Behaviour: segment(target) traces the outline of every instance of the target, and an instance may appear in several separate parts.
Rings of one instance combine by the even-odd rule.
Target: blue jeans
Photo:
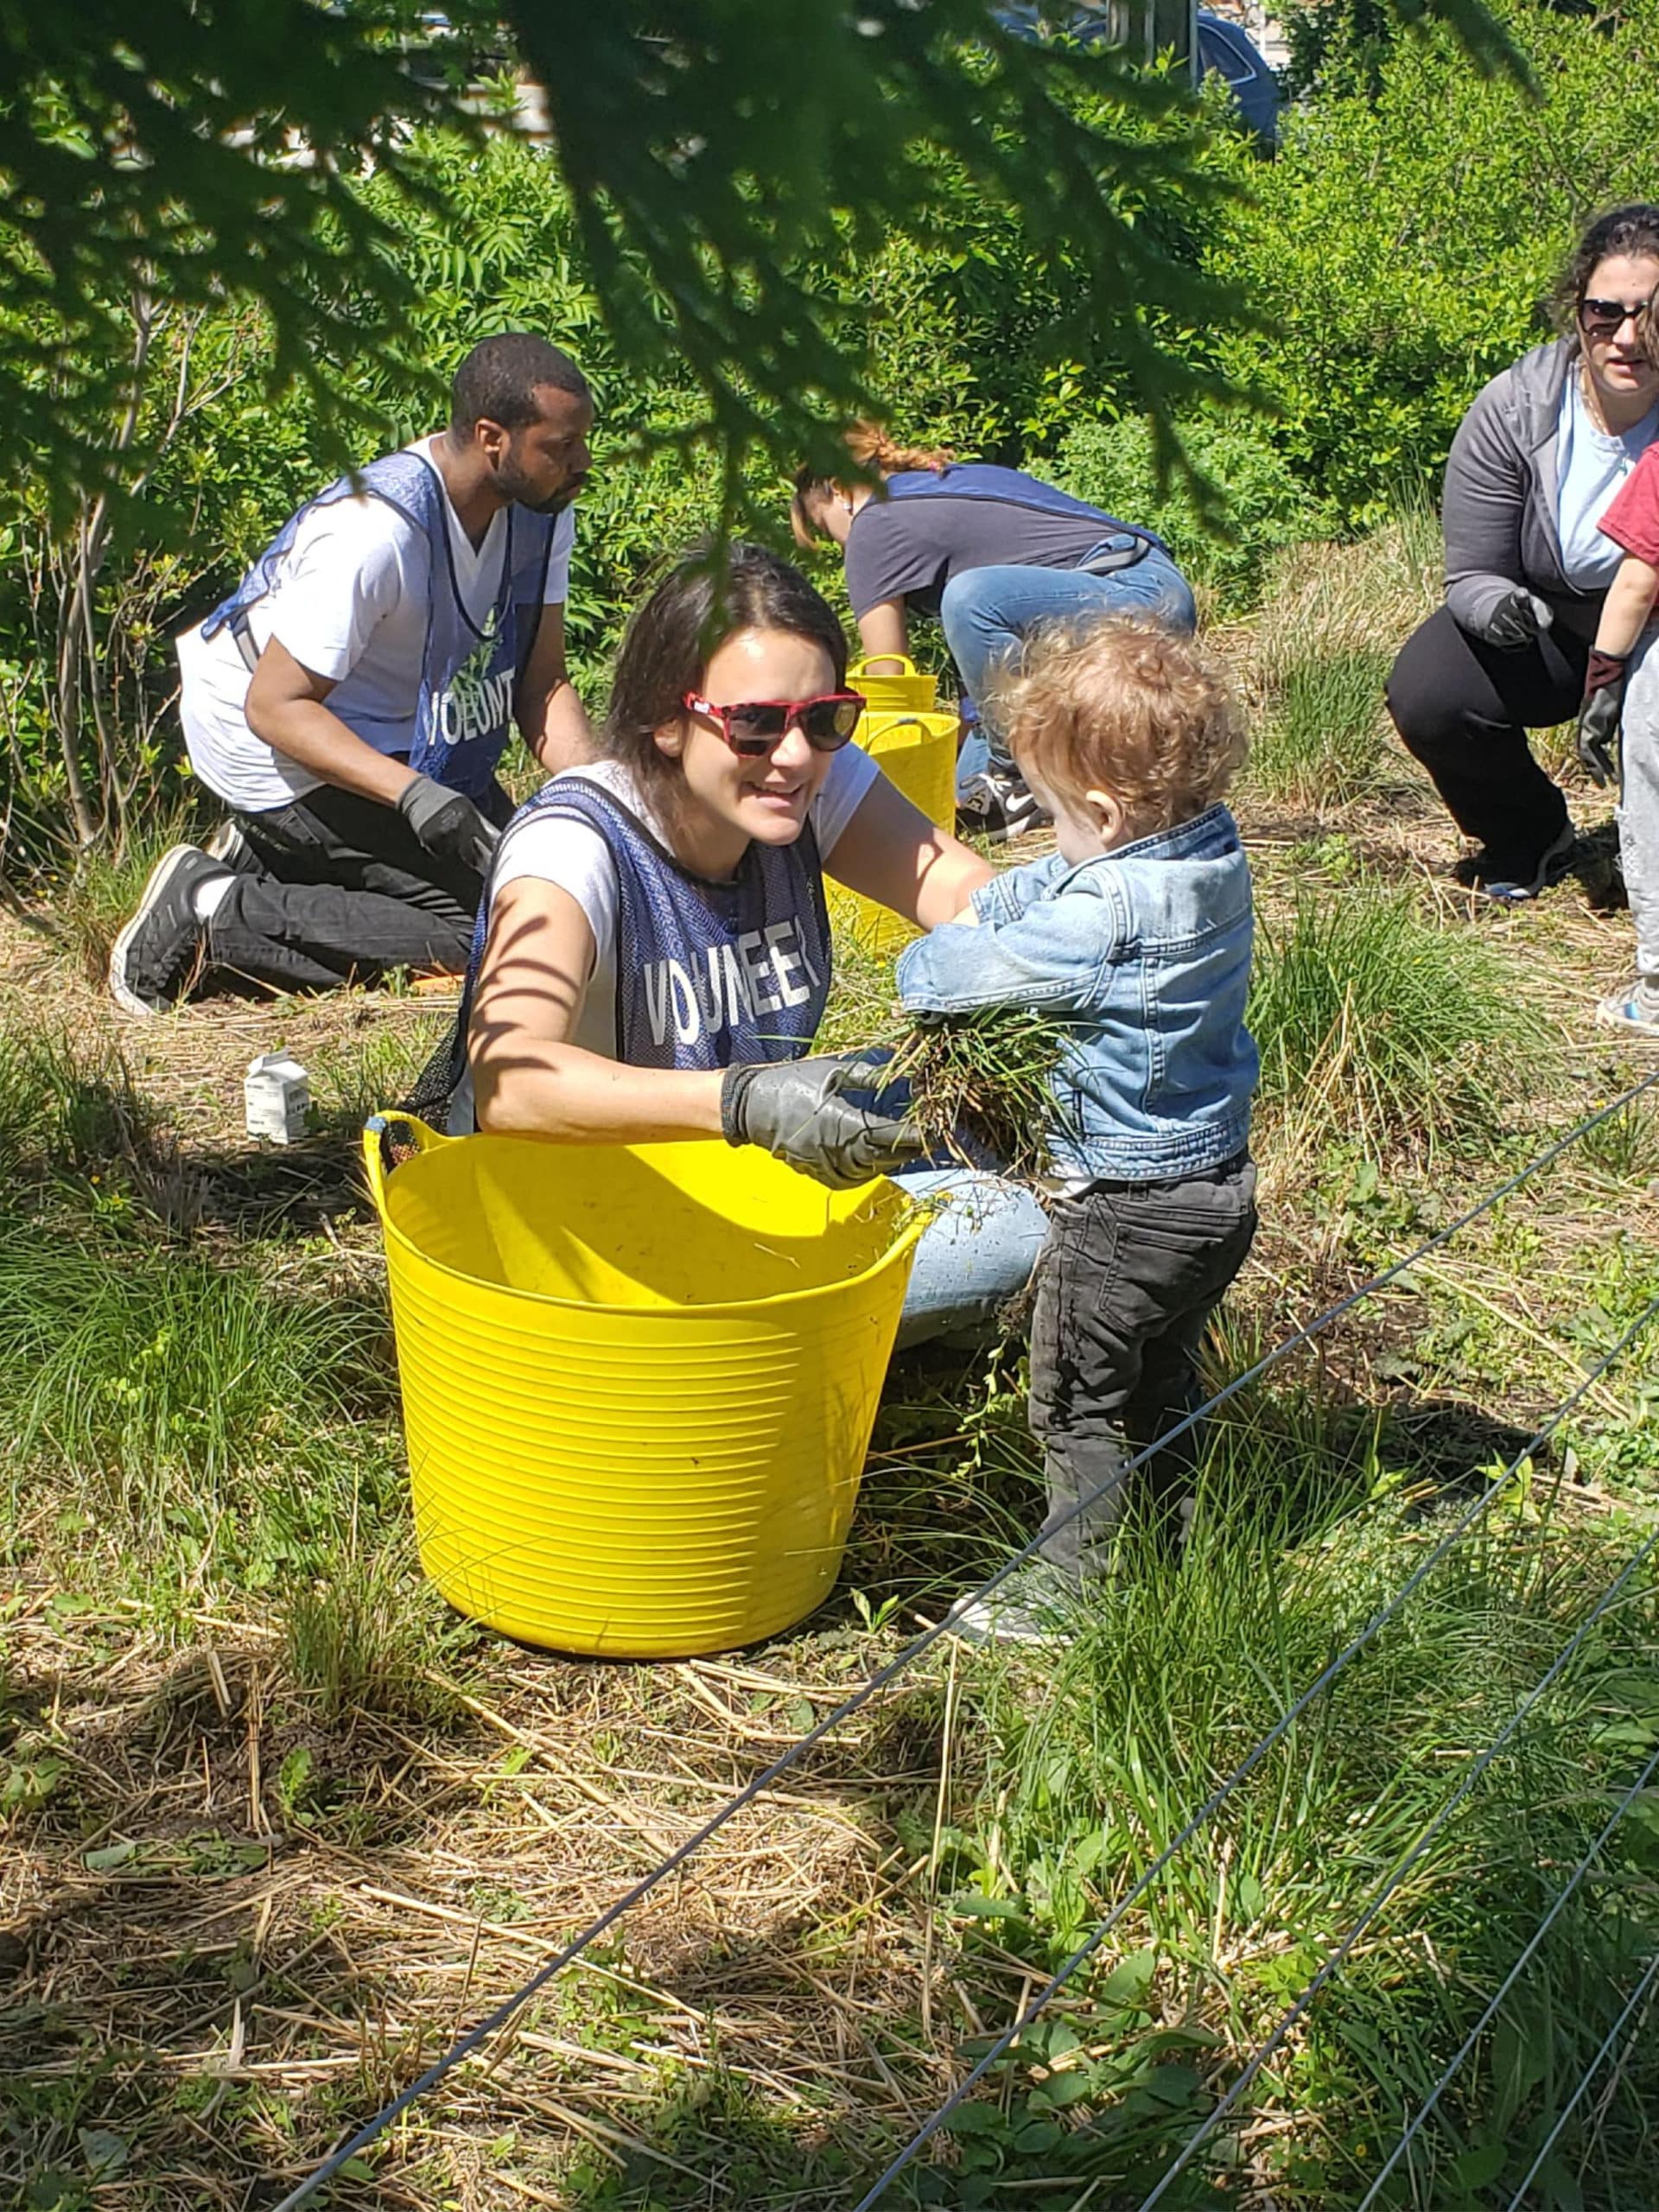
[[[1046,623],[1072,624],[1116,614],[1145,613],[1187,632],[1196,626],[1196,608],[1191,588],[1168,555],[1155,547],[1134,566],[1103,575],[1035,566],[1003,565],[968,570],[952,578],[942,594],[941,617],[945,637],[965,687],[979,707],[979,734],[964,742],[958,761],[958,787],[991,763],[1006,773],[1014,766],[996,720],[991,679],[1000,665],[1016,653],[1030,632]]]
[[[912,1198],[947,1200],[930,1221],[918,1243],[896,1340],[899,1350],[961,1332],[988,1329],[1001,1307],[1025,1290],[1048,1233],[1048,1216],[1029,1189],[990,1173],[957,1166],[943,1169],[927,1166],[897,1172],[893,1179]]]

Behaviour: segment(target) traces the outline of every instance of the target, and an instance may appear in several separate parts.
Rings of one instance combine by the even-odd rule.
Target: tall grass
[[[1629,1526],[1525,1525],[1511,1512],[1452,1551],[1367,1651],[1340,1676],[1147,1893],[1057,2027],[1075,2071],[1049,2169],[1127,2182],[1135,2202],[1342,1935],[1427,1829],[1476,1752],[1493,1740],[1635,1548]],[[996,1941],[1046,1967],[1074,1946],[1408,1573],[1442,1524],[1389,1505],[1338,1520],[1287,1551],[1286,1525],[1236,1487],[1249,1461],[1236,1455],[1221,1488],[1211,1477],[1179,1572],[1150,1560],[1092,1610],[1072,1643],[1033,1660],[990,1656],[976,1676],[989,1755],[972,1808],[952,1832],[958,1904],[995,1905]],[[1659,1732],[1652,1669],[1659,1594],[1644,1572],[1497,1762],[1411,1866],[1351,1961],[1216,2145],[1221,2171],[1249,2169],[1263,2202],[1353,2205],[1398,2130],[1499,1981]],[[1652,1943],[1631,1890],[1647,1895],[1655,1855],[1649,1827],[1637,1820],[1609,1847],[1606,1883],[1588,1891],[1448,2101],[1446,2126],[1427,2138],[1413,2202],[1486,2205],[1459,2159],[1478,2145],[1485,2178],[1518,2180],[1559,2100],[1594,2050]],[[1659,2086],[1659,2053],[1636,2061],[1615,2125],[1629,2137]],[[1008,2107],[1010,2128],[1053,2108],[1041,2086]],[[1213,2164],[1166,2201],[1216,2202]],[[1052,2062],[1057,2045],[1039,2037],[1026,2057]],[[1254,1472],[1272,1485],[1269,1452]]]
[[[1444,931],[1422,920],[1408,897],[1357,884],[1336,897],[1302,895],[1287,925],[1260,930],[1249,1020],[1262,1058],[1262,1104],[1306,1138],[1352,1137],[1376,1155],[1405,1147],[1467,1141],[1491,1132],[1504,1102],[1522,1095],[1547,1063],[1542,1025],[1515,993],[1512,971],[1491,947],[1466,929]]]
[[[85,1238],[35,1224],[0,1219],[0,1446],[15,1516],[43,1478],[135,1542],[167,1548],[184,1531],[213,1540],[219,1516],[256,1502],[260,1489],[300,1478],[297,1465],[321,1433],[390,1409],[379,1310],[356,1300],[283,1291],[258,1265],[225,1265],[128,1239]]]
[[[1249,786],[1268,799],[1309,810],[1340,806],[1363,796],[1375,785],[1384,744],[1383,685],[1391,659],[1387,650],[1365,646],[1321,647],[1288,662],[1276,675],[1251,742],[1248,772]]]

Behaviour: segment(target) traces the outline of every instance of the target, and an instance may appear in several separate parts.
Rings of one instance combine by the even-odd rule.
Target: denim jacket
[[[1005,873],[973,896],[978,926],[947,924],[906,949],[897,965],[903,1006],[912,1014],[947,1015],[1010,1002],[1066,1018],[1070,1033],[1054,1082],[1057,1117],[1049,1136],[1054,1170],[1063,1180],[1156,1181],[1222,1165],[1245,1147],[1260,1061],[1244,1021],[1253,929],[1249,870],[1231,814],[1219,804],[1190,822],[1074,866],[1056,855]]]

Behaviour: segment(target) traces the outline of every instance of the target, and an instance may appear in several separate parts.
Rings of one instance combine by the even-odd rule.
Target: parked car
[[[1199,74],[1220,73],[1231,91],[1243,122],[1266,145],[1276,143],[1282,91],[1276,73],[1239,23],[1201,8],[1195,15]],[[1105,0],[1070,0],[1070,4],[1053,7],[1024,3],[996,8],[995,19],[1020,35],[1034,39],[1063,34],[1086,44],[1122,39],[1123,10]]]

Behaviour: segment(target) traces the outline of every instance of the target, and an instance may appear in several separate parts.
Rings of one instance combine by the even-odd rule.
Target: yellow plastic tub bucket
[[[864,696],[870,709],[927,714],[936,709],[938,692],[938,676],[919,671],[907,657],[901,655],[871,656],[849,664],[847,686]],[[883,663],[880,671],[871,670],[872,659]]]
[[[417,1541],[424,1569],[452,1605],[510,1636],[556,1649],[620,1657],[682,1656],[731,1649],[779,1632],[818,1606],[836,1583],[921,1218],[888,1181],[833,1193],[756,1149],[712,1142],[573,1147],[496,1135],[446,1139],[410,1117],[386,1116],[367,1124],[364,1157],[386,1246]],[[389,1167],[382,1139],[387,1129],[419,1149]]]
[[[955,817],[956,764],[959,722],[956,714],[872,709],[861,718],[857,741],[875,759],[888,779],[939,828],[952,829]],[[840,943],[853,943],[877,957],[886,957],[918,934],[912,924],[827,879],[825,887],[831,925]]]

